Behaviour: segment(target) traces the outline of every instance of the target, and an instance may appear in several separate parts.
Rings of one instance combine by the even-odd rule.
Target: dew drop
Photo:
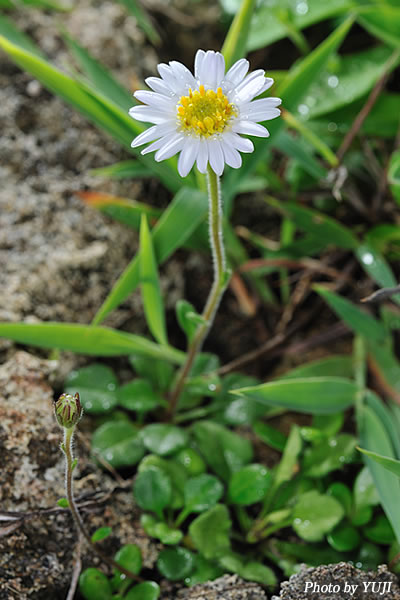
[[[306,104],[302,104],[298,106],[298,111],[301,115],[306,116],[307,116],[309,112],[309,108]]]
[[[362,262],[366,265],[372,265],[374,261],[374,258],[372,254],[367,252],[362,257]]]
[[[309,9],[308,3],[306,1],[302,0],[303,1],[298,2],[296,6],[296,10],[297,14],[301,15],[305,15],[308,13]]]
[[[215,391],[216,389],[216,385],[214,384],[209,384],[208,389],[211,391]]]
[[[329,132],[333,132],[337,131],[338,127],[336,123],[332,122],[330,122],[327,127]]]
[[[107,389],[110,391],[114,391],[116,389],[116,385],[114,383],[110,383],[107,385]]]
[[[105,457],[107,461],[111,461],[113,459],[114,455],[112,451],[107,451],[105,455]]]
[[[332,88],[336,88],[338,86],[339,82],[339,80],[337,76],[335,75],[331,75],[328,79],[328,86]]]
[[[85,407],[88,411],[89,410],[93,407],[93,405],[91,401],[86,401],[85,403]]]

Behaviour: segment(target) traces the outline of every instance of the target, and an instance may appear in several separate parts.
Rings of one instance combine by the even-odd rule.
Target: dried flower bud
[[[55,415],[60,426],[68,429],[71,428],[78,423],[83,413],[83,408],[80,399],[79,393],[77,393],[73,396],[64,392],[54,404]]]

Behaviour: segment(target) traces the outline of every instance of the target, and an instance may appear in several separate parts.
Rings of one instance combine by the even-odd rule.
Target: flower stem
[[[209,224],[209,235],[214,267],[214,278],[212,287],[202,314],[203,322],[198,326],[197,330],[189,344],[186,360],[178,376],[174,387],[171,393],[168,410],[168,418],[172,419],[175,413],[179,398],[183,390],[186,379],[189,375],[195,359],[202,346],[207,335],[211,327],[219,304],[228,282],[228,273],[226,267],[226,262],[222,226],[223,222],[222,203],[220,189],[220,183],[218,175],[208,166]]]
[[[68,428],[63,427],[64,433],[64,442],[61,447],[65,455],[65,471],[66,493],[70,509],[75,523],[78,529],[94,552],[107,564],[123,573],[128,577],[136,581],[143,581],[143,579],[129,570],[122,566],[106,555],[93,543],[79,512],[74,498],[73,485],[73,471],[76,464],[73,457],[72,445],[75,426]]]

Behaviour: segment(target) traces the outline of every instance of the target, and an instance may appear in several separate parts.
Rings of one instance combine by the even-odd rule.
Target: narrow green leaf
[[[111,527],[102,527],[97,529],[91,537],[91,541],[95,543],[96,542],[100,541],[106,538],[110,535],[112,531]]]
[[[38,46],[26,35],[17,29],[11,20],[4,16],[0,14],[0,36],[4,36],[4,38],[8,39],[11,43],[24,49],[28,52],[42,59],[43,54]]]
[[[374,36],[380,39],[386,43],[397,48],[400,47],[400,38],[399,34],[400,28],[400,8],[395,6],[390,6],[384,3],[379,2],[378,4],[370,6],[363,6],[356,21],[361,25],[370,33]]]
[[[400,541],[400,525],[398,517],[398,509],[400,502],[400,493],[398,476],[390,472],[380,464],[379,464],[367,456],[365,459],[370,470],[380,497],[381,502],[386,514],[389,519],[396,534],[397,540]],[[370,406],[364,406],[360,416],[361,423],[360,440],[361,445],[365,450],[394,459],[396,458],[390,438],[385,428],[376,412]]]
[[[142,214],[140,232],[140,274],[141,290],[146,320],[150,330],[157,341],[164,346],[168,344],[167,338],[164,306],[162,298],[158,270],[152,242],[152,239],[148,225],[146,216]]]
[[[371,316],[343,297],[336,294],[328,290],[322,286],[317,285],[313,287],[324,299],[328,304],[345,323],[355,332],[366,337],[369,341],[381,342],[386,338],[386,332],[384,326]]]
[[[181,364],[184,359],[185,354],[169,346],[160,346],[140,336],[118,331],[107,327],[89,326],[74,324],[46,322],[41,324],[19,323],[0,323],[0,336],[25,344],[45,348],[52,348],[96,356],[112,356],[136,354],[162,359]]]
[[[66,32],[63,32],[63,37],[83,72],[99,92],[120,106],[126,112],[131,108],[135,101],[131,93],[118,82],[108,70],[89,54],[89,52],[84,48]]]
[[[313,377],[274,381],[256,386],[232,390],[232,394],[240,395],[250,398],[267,406],[281,407],[300,412],[315,414],[329,414],[344,410],[354,404],[358,388],[355,383],[347,379],[338,377]]]
[[[131,15],[135,17],[138,25],[144,32],[151,43],[158,46],[161,42],[161,38],[157,31],[153,25],[150,18],[137,0],[119,0],[120,3],[125,5],[128,9]]]
[[[208,208],[208,201],[205,193],[186,188],[182,188],[175,197],[152,231],[152,241],[158,264],[162,264],[175,250],[185,243],[191,234],[206,217]],[[109,313],[126,299],[136,288],[139,284],[140,278],[138,254],[132,260],[119,278],[108,296],[97,313],[93,321],[94,326],[102,322]]]
[[[105,167],[90,170],[90,174],[96,176],[114,179],[124,179],[148,178],[152,176],[150,169],[136,160],[124,160]]]
[[[384,456],[375,452],[369,451],[360,447],[357,447],[358,450],[376,462],[384,467],[389,471],[394,474],[398,477],[400,477],[400,460],[395,459],[387,456]]]
[[[294,425],[291,430],[288,438],[286,442],[283,454],[274,474],[273,485],[273,491],[275,491],[284,483],[291,480],[295,473],[296,466],[298,462],[298,458],[303,445],[298,425]]]
[[[358,247],[359,242],[350,229],[347,228],[333,218],[315,210],[304,207],[294,203],[283,203],[269,196],[265,200],[287,218],[291,220],[301,229],[319,239],[324,240],[327,245],[331,244],[346,249],[354,249]]]
[[[256,0],[242,0],[241,5],[232,22],[225,40],[221,51],[224,56],[227,70],[232,66],[234,62],[245,56],[246,52],[246,48],[250,27],[250,25],[256,3]]]

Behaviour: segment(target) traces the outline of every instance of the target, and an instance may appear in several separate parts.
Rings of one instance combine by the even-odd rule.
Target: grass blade
[[[227,70],[233,65],[233,63],[246,55],[246,49],[250,26],[251,21],[256,3],[256,0],[243,0],[239,10],[233,20],[226,37],[221,51],[224,56]]]
[[[182,188],[164,213],[152,232],[152,240],[158,265],[164,262],[177,248],[181,247],[199,225],[205,220],[208,208],[207,195],[202,192],[186,188]],[[137,254],[129,264],[119,278],[108,296],[95,316],[92,324],[97,325],[102,322],[107,315],[129,296],[140,283],[139,262]]]
[[[146,320],[150,330],[157,341],[163,345],[168,344],[167,339],[165,318],[165,314],[161,292],[156,258],[154,252],[151,234],[148,225],[146,216],[142,213],[140,231],[140,257],[139,255],[141,289]]]
[[[56,349],[97,356],[112,356],[136,354],[165,360],[179,364],[183,362],[185,354],[169,346],[161,346],[143,337],[115,330],[111,328],[90,326],[74,324],[46,322],[41,324],[19,323],[0,323],[0,336],[8,338],[20,343],[45,348]]]

